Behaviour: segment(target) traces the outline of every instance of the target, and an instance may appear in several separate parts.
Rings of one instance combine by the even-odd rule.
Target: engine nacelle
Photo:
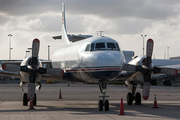
[[[29,69],[31,67],[30,62],[31,64],[32,57],[28,57],[26,58],[21,62],[20,66],[28,66]],[[21,78],[22,82],[29,82],[29,73],[28,72],[24,72],[20,71]],[[38,74],[36,78],[35,82],[40,82],[41,78],[41,74]],[[37,68],[42,67],[42,64],[38,58],[38,63],[36,67]]]

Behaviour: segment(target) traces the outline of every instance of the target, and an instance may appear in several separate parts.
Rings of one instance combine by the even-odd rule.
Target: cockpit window
[[[90,45],[89,43],[86,47],[85,51],[90,51]]]
[[[116,43],[117,50],[121,51],[120,50],[118,43]]]
[[[104,49],[105,47],[105,43],[96,43],[95,49]]]
[[[94,45],[96,44],[91,44],[91,51],[94,51]]]
[[[92,51],[105,50],[113,50],[120,51],[118,44],[119,43],[113,43],[109,42],[105,43],[101,42],[103,43],[94,43],[90,44],[92,45],[88,44],[85,51]]]
[[[107,48],[110,49],[116,49],[116,47],[114,43],[107,43]]]

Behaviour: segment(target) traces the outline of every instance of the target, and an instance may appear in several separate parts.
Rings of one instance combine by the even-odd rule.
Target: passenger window
[[[96,47],[94,48],[99,49],[104,49],[105,47],[105,43],[96,43]]]
[[[86,47],[85,51],[90,51],[90,45],[89,43]]]
[[[116,47],[114,43],[107,43],[107,48],[114,49],[116,49]]]

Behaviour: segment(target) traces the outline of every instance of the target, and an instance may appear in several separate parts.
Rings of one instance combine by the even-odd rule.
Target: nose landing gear
[[[104,99],[100,100],[99,101],[98,105],[99,111],[102,111],[103,110],[103,106],[105,111],[109,111],[109,101],[106,99],[105,98],[110,96],[106,96],[106,91],[107,85],[109,81],[107,80],[101,80],[97,83],[99,83],[99,87],[101,92],[103,95],[98,97],[102,97]]]

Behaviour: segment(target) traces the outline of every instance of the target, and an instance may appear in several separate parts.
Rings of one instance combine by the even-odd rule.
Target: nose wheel
[[[101,92],[103,95],[98,97],[102,97],[102,99],[101,101],[100,99],[98,105],[99,111],[103,111],[103,106],[105,111],[109,111],[109,101],[105,98],[110,96],[106,96],[106,90],[108,82],[108,80],[101,80],[97,83],[99,83],[99,87]]]
[[[99,100],[98,107],[99,107],[99,111],[103,111],[103,107],[104,105],[104,109],[105,111],[109,111],[109,101],[107,100],[106,99],[103,103],[103,100]]]

